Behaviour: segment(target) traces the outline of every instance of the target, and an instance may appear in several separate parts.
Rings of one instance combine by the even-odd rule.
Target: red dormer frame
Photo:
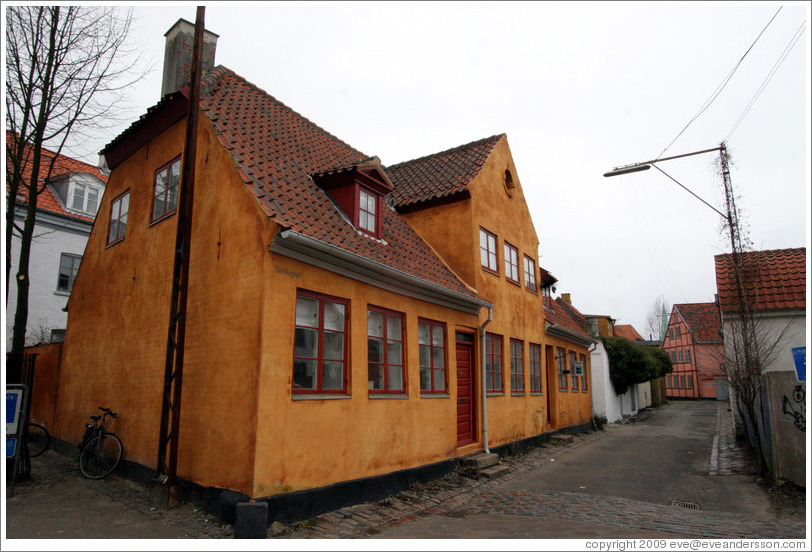
[[[326,192],[337,206],[343,211],[358,231],[370,236],[380,239],[382,234],[382,217],[385,206],[384,197],[393,190],[392,184],[377,159],[371,161],[329,170],[313,175],[314,182]],[[362,193],[373,198],[372,210],[369,204],[362,205],[361,199]],[[362,222],[367,221],[370,214],[374,214],[374,229],[367,228]]]

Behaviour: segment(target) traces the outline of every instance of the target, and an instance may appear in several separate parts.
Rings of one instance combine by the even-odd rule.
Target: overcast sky
[[[655,169],[608,179],[601,175],[615,166],[657,158],[707,102],[782,5],[770,2],[756,3],[513,3],[263,3],[207,5],[206,27],[219,35],[215,63],[225,65],[339,138],[388,165],[433,153],[496,134],[506,133],[540,242],[539,263],[558,277],[557,293],[571,293],[574,305],[586,314],[607,314],[647,335],[646,314],[660,295],[670,304],[713,301],[716,288],[713,255],[730,251],[717,214]],[[805,247],[809,237],[810,175],[809,2],[787,2],[742,62],[724,89],[662,156],[676,155],[715,147],[726,138],[733,159],[732,180],[754,249]],[[133,34],[153,70],[130,91],[130,120],[87,146],[95,153],[159,99],[165,32],[181,17],[194,22],[195,4],[136,6]],[[715,154],[661,163],[660,168],[722,211],[721,179],[715,175]],[[801,28],[802,34],[732,134],[732,130]]]

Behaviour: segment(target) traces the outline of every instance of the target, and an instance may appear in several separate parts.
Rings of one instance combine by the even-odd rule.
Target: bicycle
[[[49,433],[44,426],[30,421],[27,425],[27,436],[28,452],[29,458],[34,458],[44,453],[49,448],[51,437]]]
[[[109,408],[99,407],[104,416],[94,415],[90,416],[92,423],[87,423],[82,443],[80,444],[79,467],[83,476],[89,479],[100,479],[108,475],[116,468],[122,457],[123,447],[119,438],[111,432],[107,431],[109,424],[107,420],[108,416],[116,420],[118,415]]]

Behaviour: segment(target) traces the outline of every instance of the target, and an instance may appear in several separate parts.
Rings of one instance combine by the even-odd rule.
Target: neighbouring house
[[[806,328],[806,248],[784,249],[743,252],[738,263],[744,282],[743,296],[753,310],[755,339],[766,363],[762,367],[757,413],[758,427],[753,429],[740,414],[740,407],[734,389],[729,389],[733,415],[739,434],[759,432],[764,457],[774,477],[806,487],[806,402],[805,398],[806,380],[805,374],[807,333]],[[735,357],[735,350],[740,342],[741,319],[733,256],[728,254],[714,256],[718,299],[726,358],[729,366]]]
[[[726,375],[723,370],[724,358],[719,310],[715,303],[686,303],[673,305],[662,347],[669,356],[674,367],[674,371],[666,377],[666,393],[668,398],[701,398],[727,400],[728,396]]]
[[[354,493],[353,499],[382,486],[382,478],[414,470],[445,469],[462,456],[555,432],[584,430],[592,420],[586,347],[567,346],[568,333],[545,320],[538,263],[538,240],[504,133],[390,167],[335,137],[228,68],[209,67],[202,80],[190,260],[185,355],[177,472],[181,479],[203,488],[228,490],[255,499],[316,491]],[[126,464],[151,469],[157,457],[179,188],[189,87],[171,91],[101,152],[112,172],[68,307],[69,321],[61,358],[53,431],[61,440],[78,441],[86,416],[101,404],[119,412],[114,428],[125,444]],[[555,350],[565,348],[566,369],[576,368],[561,386]],[[307,514],[331,503],[307,501]],[[185,32],[192,39],[185,21],[166,37]]]
[[[631,324],[613,324],[614,331],[614,335],[618,337],[622,337],[630,341],[635,342],[641,342],[645,341],[644,339]]]
[[[29,264],[29,308],[26,335],[26,345],[63,341],[68,316],[64,310],[71,292],[105,187],[107,178],[97,167],[41,147],[41,164],[37,185],[43,189],[37,198],[37,211]],[[28,189],[21,185],[14,206],[14,229],[11,246],[11,268],[6,307],[6,346],[10,350],[17,299],[17,288],[14,278],[18,270],[21,239],[19,228],[23,228],[28,202]],[[29,185],[30,171],[29,166],[33,149],[26,144],[22,172],[26,179],[25,184]],[[6,131],[6,146],[16,143],[14,134]],[[52,163],[52,168],[48,177],[48,170]]]

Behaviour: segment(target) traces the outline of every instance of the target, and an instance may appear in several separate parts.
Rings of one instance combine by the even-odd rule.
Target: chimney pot
[[[181,18],[165,34],[166,40],[165,53],[161,94],[161,98],[191,84],[191,72],[195,25],[186,20]],[[205,29],[203,38],[202,69],[204,74],[214,67],[216,44],[219,36]]]
[[[561,296],[562,300],[566,302],[567,304],[571,306],[572,305],[571,300],[571,294],[569,293],[562,293]]]

